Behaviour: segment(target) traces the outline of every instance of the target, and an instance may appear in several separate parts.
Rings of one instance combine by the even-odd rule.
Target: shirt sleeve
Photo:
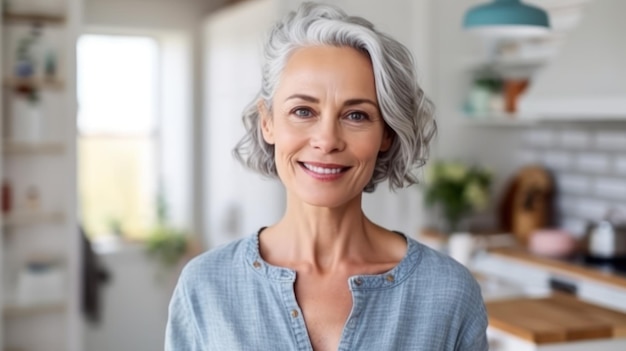
[[[199,329],[194,312],[191,306],[190,299],[185,284],[184,275],[181,275],[173,294],[170,304],[165,336],[165,351],[203,351],[202,342],[202,336]]]
[[[479,286],[474,280],[470,290],[471,298],[467,300],[468,312],[465,317],[465,320],[462,326],[458,345],[455,349],[458,351],[487,351],[489,350],[487,335],[488,319],[486,310]]]

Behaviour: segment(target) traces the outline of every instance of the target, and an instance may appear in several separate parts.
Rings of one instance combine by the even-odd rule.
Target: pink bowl
[[[542,256],[558,258],[565,257],[572,254],[576,249],[576,239],[566,231],[557,229],[544,229],[535,231],[531,236],[529,241],[528,248],[531,253]]]

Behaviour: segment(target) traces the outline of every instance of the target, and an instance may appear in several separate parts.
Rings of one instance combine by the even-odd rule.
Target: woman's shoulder
[[[474,277],[466,267],[446,254],[435,250],[421,243],[414,239],[409,238],[414,246],[418,258],[414,267],[415,271],[412,277],[421,284],[427,283],[434,286],[441,285],[449,288],[456,286],[464,290],[469,289],[471,290],[479,288],[477,283]]]
[[[248,236],[216,247],[208,250],[190,260],[184,267],[181,273],[180,279],[185,280],[205,279],[212,276],[223,276],[232,272],[225,271],[236,269],[241,265],[237,262],[243,261],[246,251],[251,243],[252,237]]]
[[[416,300],[440,311],[454,311],[454,315],[461,319],[466,318],[485,318],[485,313],[481,288],[469,269],[446,254],[435,250],[410,238],[416,246],[418,257],[414,265],[414,270],[410,276],[409,283],[406,287],[419,296]]]

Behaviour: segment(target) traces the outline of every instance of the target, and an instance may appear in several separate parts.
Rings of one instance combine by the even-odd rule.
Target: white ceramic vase
[[[454,232],[449,236],[447,247],[449,255],[460,263],[466,266],[470,263],[476,247],[476,239],[471,233],[467,232]]]

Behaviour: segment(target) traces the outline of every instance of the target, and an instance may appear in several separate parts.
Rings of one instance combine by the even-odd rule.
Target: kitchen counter
[[[530,298],[526,297],[486,302],[486,306],[489,316],[490,349],[499,351],[546,350],[588,350],[592,349],[596,351],[622,350],[626,349],[626,314],[585,302],[576,298],[565,294],[558,293],[542,298]]]
[[[554,294],[543,298],[521,298],[487,302],[486,306],[489,314],[490,326],[505,331],[536,344],[545,344],[586,340],[601,339],[626,338],[626,314],[590,304],[565,294]]]
[[[477,254],[468,267],[475,275],[481,287],[490,319],[488,333],[491,351],[605,351],[626,350],[626,274],[621,270],[593,267],[579,258],[560,260],[537,256],[519,247],[490,248]],[[567,291],[571,294],[558,293],[554,290]]]
[[[560,260],[542,257],[533,254],[521,248],[498,248],[489,250],[489,254],[531,265],[536,266],[549,272],[558,275],[576,279],[583,279],[611,285],[619,288],[626,289],[626,271],[613,267],[587,263],[580,257]]]

